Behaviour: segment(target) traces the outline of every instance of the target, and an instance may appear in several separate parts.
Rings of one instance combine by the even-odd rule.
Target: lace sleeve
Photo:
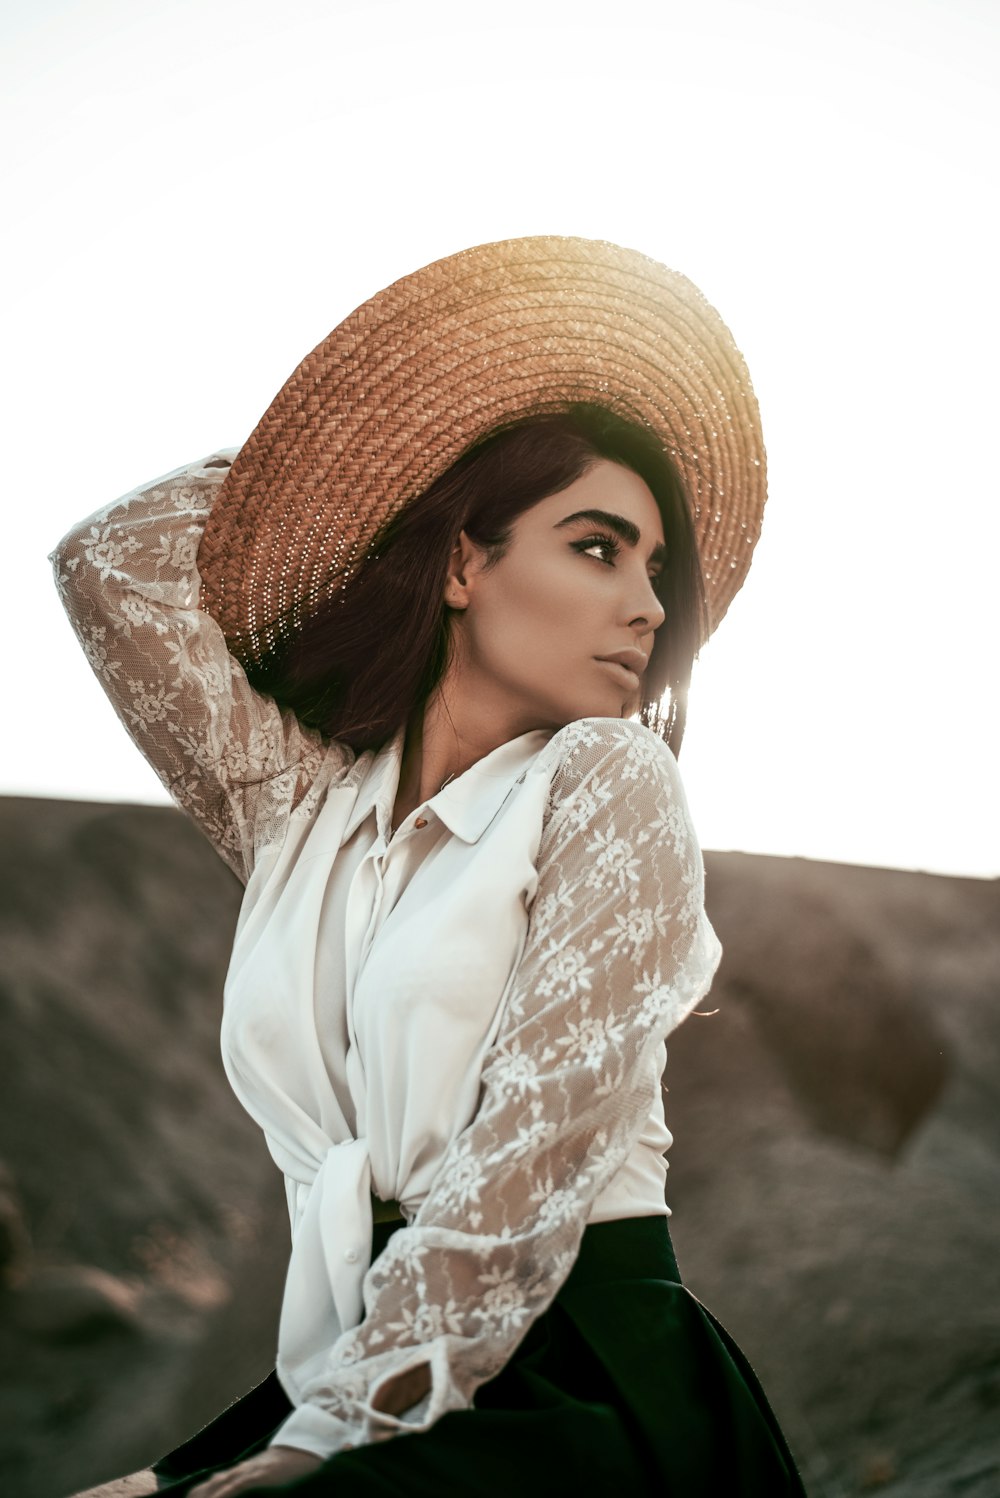
[[[346,768],[354,757],[345,746],[334,743],[325,748],[320,736],[304,729],[291,712],[253,691],[214,619],[198,608],[200,582],[195,559],[211,503],[237,451],[231,448],[175,470],[111,503],[73,528],[49,555],[62,602],[89,662],[129,734],[175,800],[191,816],[242,881],[248,880],[257,851],[282,836],[290,813],[339,766]]]
[[[562,730],[537,863],[539,877],[522,954],[498,1037],[484,1064],[480,1105],[472,1123],[454,1142],[414,1223],[396,1233],[364,1279],[364,1322],[336,1341],[327,1368],[273,1439],[321,1455],[428,1427],[447,1410],[469,1407],[476,1388],[503,1368],[531,1324],[552,1302],[574,1263],[592,1202],[622,1164],[642,1129],[660,1085],[653,1051],[708,991],[722,951],[703,908],[703,868],[674,757],[655,733],[630,720],[583,719]]]

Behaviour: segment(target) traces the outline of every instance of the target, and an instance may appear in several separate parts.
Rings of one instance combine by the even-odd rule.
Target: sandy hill
[[[815,1497],[998,1498],[1000,1477],[1000,886],[994,882],[723,853],[706,854],[709,911],[727,953],[710,1000],[671,1037],[666,1071],[672,1231],[684,1279],[738,1338],[763,1379]],[[10,1498],[54,1498],[147,1462],[192,1431],[270,1368],[287,1230],[280,1184],[258,1133],[230,1095],[217,1054],[221,990],[241,888],[192,825],[176,810],[9,798],[1,801],[0,1056],[0,1490]]]

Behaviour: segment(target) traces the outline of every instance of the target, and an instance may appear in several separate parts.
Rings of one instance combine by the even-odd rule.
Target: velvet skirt
[[[680,1280],[665,1217],[641,1217],[587,1226],[574,1268],[550,1308],[536,1319],[502,1372],[478,1389],[471,1409],[446,1413],[427,1431],[407,1434],[335,1455],[302,1479],[280,1486],[255,1486],[252,1493],[320,1498],[482,1498],[535,1498],[623,1491],[631,1497],[772,1498],[806,1494],[793,1457],[754,1371],[733,1338]],[[291,1408],[274,1372],[200,1432],[154,1465],[161,1491],[179,1498],[200,1480],[264,1448]],[[376,1224],[373,1253],[378,1254],[400,1223]]]

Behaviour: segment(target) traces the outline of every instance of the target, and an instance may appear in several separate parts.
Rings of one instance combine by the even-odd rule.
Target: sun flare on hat
[[[300,362],[239,452],[219,491],[200,545],[201,603],[221,625],[231,650],[249,669],[291,637],[309,612],[348,585],[384,522],[438,478],[464,451],[500,425],[581,402],[599,404],[652,430],[680,472],[691,509],[705,581],[710,631],[718,625],[746,576],[759,533],[766,494],[766,462],[758,408],[745,362],[722,319],[689,279],[640,253],[603,241],[544,235],[485,244],[441,259],[397,281],[358,307]]]

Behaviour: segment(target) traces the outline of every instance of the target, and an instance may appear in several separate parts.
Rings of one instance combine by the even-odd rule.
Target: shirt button
[[[424,828],[427,824],[427,819],[423,818],[417,818],[414,824],[416,828]]]
[[[358,1252],[354,1249],[348,1249],[344,1254],[345,1261],[352,1264],[356,1263],[358,1259]]]

